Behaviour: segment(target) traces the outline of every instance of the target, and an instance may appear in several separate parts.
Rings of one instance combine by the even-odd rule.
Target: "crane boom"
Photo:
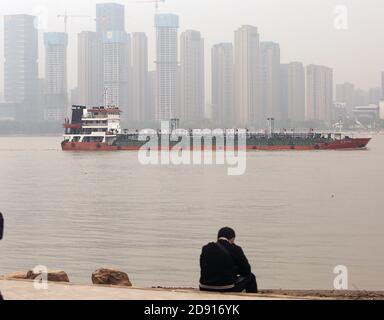
[[[65,33],[67,33],[67,29],[68,21],[69,18],[91,18],[91,16],[83,15],[70,15],[66,12],[63,14],[57,15],[58,20],[59,19],[63,19],[64,25],[64,29]]]
[[[66,12],[63,14],[57,15],[58,20],[59,19],[63,19],[65,33],[67,33],[68,19],[71,18],[91,18],[91,16],[83,15],[70,15]],[[143,4],[154,3],[156,12],[157,14],[159,7],[159,3],[165,3],[166,0],[145,0],[141,1],[137,0],[132,0],[134,1],[128,1],[125,3],[130,4]]]
[[[141,1],[135,0],[137,1],[127,1],[127,4],[142,4],[155,3],[155,8],[157,14],[159,7],[159,5],[160,1],[161,3],[165,3],[165,0],[145,0]]]

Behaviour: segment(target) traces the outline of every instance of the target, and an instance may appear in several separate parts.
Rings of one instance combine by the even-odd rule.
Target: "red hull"
[[[328,150],[341,150],[362,149],[366,148],[371,139],[369,138],[362,138],[360,139],[354,139],[336,140],[328,144],[304,145],[291,146],[287,145],[277,146],[247,146],[247,151],[291,151]],[[104,143],[89,142],[62,142],[62,150],[67,151],[137,151],[141,149],[137,147],[127,146],[119,147],[115,146],[111,146]]]

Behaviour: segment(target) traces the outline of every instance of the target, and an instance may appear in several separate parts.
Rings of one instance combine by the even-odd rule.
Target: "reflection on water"
[[[196,286],[199,278],[199,257],[201,246],[214,239],[218,229],[225,225],[233,226],[238,234],[238,241],[249,257],[262,288],[332,289],[334,276],[332,272],[335,265],[346,265],[349,269],[350,289],[382,289],[384,285],[382,274],[384,259],[381,246],[384,242],[382,204],[384,149],[384,137],[376,136],[367,151],[344,151],[248,153],[246,175],[238,177],[228,177],[226,166],[182,166],[160,167],[139,165],[136,153],[65,153],[60,150],[60,137],[38,138],[6,137],[0,138],[0,209],[6,216],[6,238],[0,245],[0,274],[29,269],[40,264],[67,271],[72,281],[89,283],[91,272],[100,267],[112,267],[128,272],[134,284],[141,286]]]

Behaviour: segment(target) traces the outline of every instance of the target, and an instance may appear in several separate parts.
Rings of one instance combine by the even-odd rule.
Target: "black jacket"
[[[228,253],[223,250],[215,243],[210,243],[203,247],[200,259],[201,274],[200,283],[204,285],[213,286],[225,286],[234,284],[239,276],[248,277],[251,273],[251,267],[241,247],[230,243],[224,240],[219,240],[219,243],[226,249]]]
[[[4,223],[4,221],[3,216],[1,212],[0,213],[0,241],[3,237]]]

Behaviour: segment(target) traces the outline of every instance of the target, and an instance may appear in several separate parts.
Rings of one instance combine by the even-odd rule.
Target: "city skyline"
[[[209,55],[209,69],[206,63],[205,35],[198,30],[179,30],[182,18],[175,14],[156,14],[154,18],[156,34],[156,53],[155,66],[157,71],[155,108],[145,101],[149,86],[149,61],[151,40],[145,32],[136,32],[130,33],[126,31],[126,6],[114,2],[95,4],[94,31],[83,31],[78,34],[77,63],[77,82],[74,88],[68,87],[67,69],[73,71],[73,67],[67,59],[68,34],[63,32],[43,32],[45,53],[37,59],[36,54],[33,63],[45,64],[45,75],[34,82],[45,82],[44,87],[45,102],[44,119],[59,121],[66,114],[65,109],[68,99],[68,92],[71,91],[71,101],[77,104],[92,100],[90,92],[95,93],[99,102],[104,97],[106,103],[121,108],[126,120],[141,121],[151,118],[163,120],[175,117],[194,122],[202,120],[210,113],[213,118],[221,118],[213,114],[218,111],[214,95],[223,93],[213,91],[217,86],[214,81],[220,81],[212,65],[214,56]],[[302,114],[295,113],[293,101],[302,104],[297,97],[302,95],[301,83],[293,83],[289,67],[293,62],[283,63],[280,53],[285,50],[279,43],[272,41],[262,41],[263,37],[257,25],[241,25],[233,33],[234,56],[233,61],[234,108],[232,112],[232,124],[242,126],[262,126],[267,118],[274,117],[283,123],[287,120],[302,121]],[[343,85],[334,80],[335,68],[314,63],[306,64],[297,59],[306,69],[306,85],[305,120],[323,121],[329,124],[334,119],[333,102],[349,103],[350,98],[340,92]],[[382,83],[364,92],[354,85],[353,100],[353,107],[372,103],[377,104],[383,96]],[[102,52],[97,59],[86,45],[87,40],[82,35],[98,34]],[[7,15],[5,19],[29,19],[29,24],[33,23],[33,16],[25,15]],[[36,29],[33,37],[26,37],[31,44],[25,43],[26,48],[31,45],[37,46]],[[8,103],[21,103],[8,97],[11,91],[7,89],[3,92]],[[64,18],[66,31],[71,17],[82,18],[86,16],[69,16]],[[10,40],[9,25],[5,43],[9,48]],[[92,70],[98,65],[102,66],[101,74]],[[137,39],[132,47],[132,36],[138,38],[139,34],[144,39]],[[15,31],[16,37],[25,38],[24,34]],[[14,52],[19,50],[16,44],[12,44]],[[8,72],[5,77],[6,82],[11,79]],[[81,50],[90,51],[83,57]],[[9,65],[9,54],[4,66]],[[42,23],[37,17],[35,23]],[[94,79],[98,74],[102,79]],[[207,77],[212,80],[206,84]],[[92,64],[87,64],[87,60],[91,60]],[[226,108],[220,106],[221,112]],[[216,44],[208,49],[215,48]],[[206,90],[211,86],[212,90]]]
[[[377,72],[384,69],[384,62],[380,58],[384,53],[384,46],[372,36],[380,27],[379,13],[374,9],[379,2],[375,0],[368,0],[362,7],[357,0],[349,1],[345,4],[349,10],[349,30],[335,30],[334,25],[335,15],[333,11],[340,2],[335,0],[315,1],[308,4],[296,0],[288,1],[255,1],[243,0],[240,4],[227,0],[227,5],[218,5],[219,1],[213,0],[204,5],[209,8],[215,8],[218,14],[214,14],[208,10],[201,15],[198,9],[204,2],[197,0],[193,4],[185,0],[168,0],[160,5],[160,12],[172,12],[181,16],[180,30],[192,29],[200,31],[206,40],[206,67],[210,68],[207,50],[216,43],[232,41],[233,31],[243,24],[251,24],[258,27],[262,37],[261,41],[274,41],[282,46],[282,62],[301,61],[306,65],[313,63],[332,67],[335,71],[335,83],[352,82],[359,88],[366,90],[377,85]],[[27,1],[18,0],[7,3],[0,11],[0,20],[6,14],[22,13],[33,14],[39,12],[48,15],[41,32],[64,32],[63,20],[56,17],[66,11],[70,14],[83,15],[83,17],[68,19],[69,45],[69,66],[75,66],[77,58],[76,50],[77,34],[83,31],[95,31],[94,21],[96,15],[95,4],[102,2],[91,0],[78,3],[71,0],[53,5],[50,1]],[[154,4],[131,4],[127,1],[115,1],[126,5],[126,28],[128,32],[146,32],[149,40],[149,70],[154,70],[155,52],[153,22]],[[70,90],[76,86],[77,74],[71,67],[68,74]],[[365,52],[370,52],[370,59],[363,68],[357,64],[364,56]],[[209,21],[213,21],[217,24],[222,23],[221,28],[209,28]],[[3,26],[0,22],[0,43],[3,43]],[[206,76],[207,92],[210,92],[210,77]],[[293,9],[298,6],[302,13],[298,15]],[[44,74],[43,68],[40,64],[40,76]],[[299,45],[301,52],[296,52]],[[355,64],[355,68],[351,68],[351,64]],[[4,66],[0,66],[1,73]],[[39,54],[42,56],[42,47]],[[3,82],[1,78],[0,88]]]

